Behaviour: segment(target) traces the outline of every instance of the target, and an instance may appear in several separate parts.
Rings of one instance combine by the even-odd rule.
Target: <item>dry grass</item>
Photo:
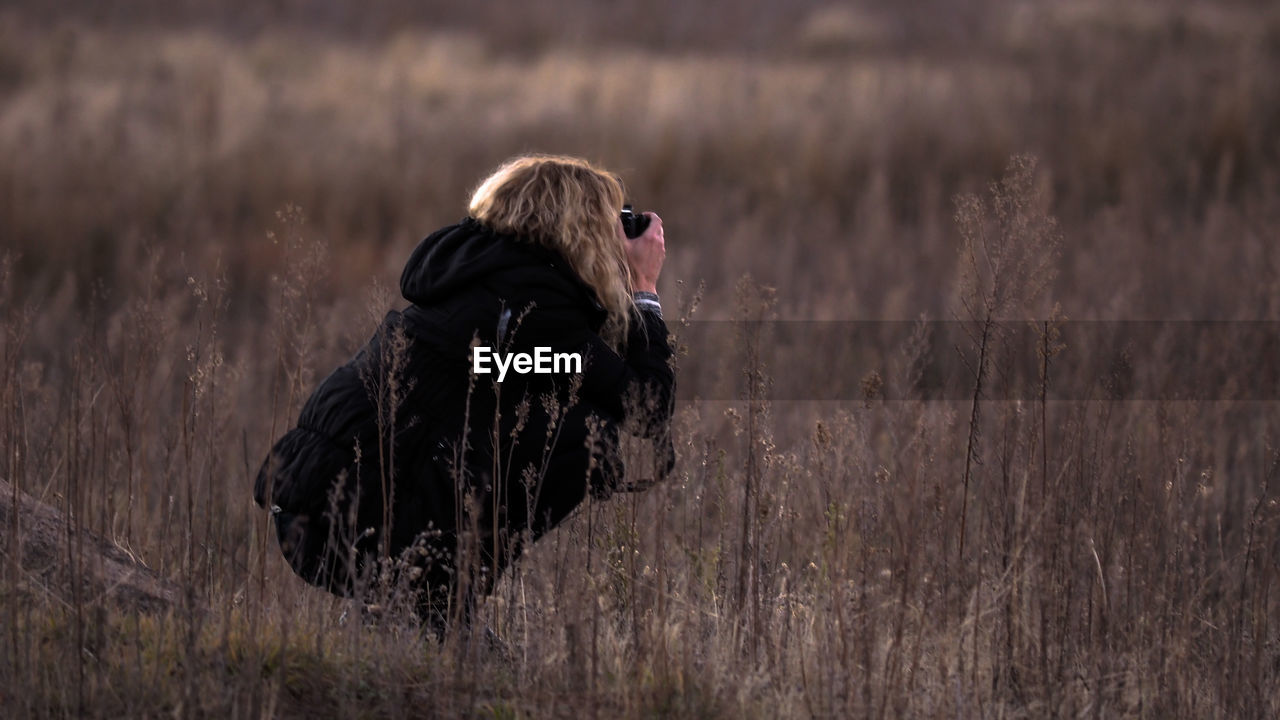
[[[1266,717],[1280,713],[1276,578],[1280,536],[1277,400],[1111,401],[1126,382],[1153,389],[1178,380],[1171,365],[1116,366],[1100,394],[1078,393],[1061,319],[1280,319],[1280,144],[1280,17],[1265,7],[1076,4],[1005,13],[993,2],[979,21],[947,15],[934,22],[872,4],[789,14],[758,53],[759,28],[736,15],[697,53],[654,42],[559,44],[545,22],[531,43],[509,52],[461,15],[448,35],[412,27],[371,37],[304,27],[245,35],[194,22],[156,27],[47,22],[13,10],[0,16],[0,227],[5,257],[0,293],[0,465],[5,479],[142,560],[184,591],[174,610],[158,616],[101,604],[77,588],[43,588],[15,562],[20,525],[5,529],[0,608],[0,702],[16,716],[743,716]],[[773,324],[697,352],[744,373],[737,401],[690,401],[724,371],[704,364],[683,377],[675,479],[646,493],[591,503],[508,573],[481,614],[511,645],[507,658],[462,633],[436,646],[399,620],[340,623],[346,605],[301,584],[286,568],[250,495],[252,471],[320,376],[366,339],[416,238],[459,215],[470,184],[502,158],[528,149],[584,154],[624,173],[638,204],[661,212],[672,240],[663,289],[669,316],[685,316],[701,283],[700,319],[946,320],[973,332],[956,348],[929,342],[930,325],[872,366],[814,353],[771,355]],[[1040,343],[1031,388],[1012,399],[991,394],[1017,356],[1000,323],[1033,318]],[[865,401],[776,402],[771,389],[797,375],[861,378]],[[885,399],[885,388],[912,387],[959,350],[969,362],[964,393],[936,401]],[[1195,360],[1241,388],[1259,379],[1226,345],[1207,345]],[[1010,156],[1034,153],[1040,169],[1003,175]]]

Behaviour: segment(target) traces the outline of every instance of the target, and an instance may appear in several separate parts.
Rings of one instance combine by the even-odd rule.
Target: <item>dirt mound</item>
[[[15,490],[10,483],[0,479],[0,546],[3,566],[0,570],[5,592],[16,592],[37,599],[53,599],[69,604],[74,602],[78,588],[80,601],[87,605],[104,603],[145,612],[161,612],[175,605],[181,599],[178,587],[149,568],[111,541],[84,530],[73,531],[62,511]]]

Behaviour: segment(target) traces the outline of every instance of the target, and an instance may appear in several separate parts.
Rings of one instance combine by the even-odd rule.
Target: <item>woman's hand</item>
[[[644,213],[650,218],[650,224],[643,234],[633,239],[626,239],[626,254],[632,277],[633,291],[644,291],[656,293],[656,283],[661,271],[665,256],[665,245],[662,218],[651,212]]]

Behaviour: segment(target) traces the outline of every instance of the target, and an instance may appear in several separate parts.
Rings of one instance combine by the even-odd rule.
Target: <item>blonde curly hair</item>
[[[551,248],[563,256],[577,275],[593,290],[609,315],[601,336],[616,348],[625,338],[634,304],[624,242],[620,237],[619,216],[624,198],[624,189],[618,177],[579,158],[549,155],[524,155],[509,160],[483,180],[471,197],[469,213],[492,230]]]

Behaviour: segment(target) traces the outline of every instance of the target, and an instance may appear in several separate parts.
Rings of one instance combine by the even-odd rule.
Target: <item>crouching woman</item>
[[[368,600],[398,591],[411,596],[421,620],[438,630],[469,616],[477,597],[491,591],[499,574],[527,544],[557,526],[586,498],[636,486],[622,465],[618,442],[624,431],[654,440],[654,467],[631,469],[647,480],[661,478],[674,462],[668,430],[673,407],[674,373],[656,286],[665,255],[662,221],[650,213],[644,233],[629,239],[620,220],[624,192],[617,177],[575,157],[525,156],[507,162],[481,183],[471,199],[468,218],[430,234],[411,254],[400,280],[408,308],[388,313],[365,347],[321,382],[301,411],[297,424],[275,443],[256,477],[255,500],[273,514],[281,551],[299,577],[336,594]]]

